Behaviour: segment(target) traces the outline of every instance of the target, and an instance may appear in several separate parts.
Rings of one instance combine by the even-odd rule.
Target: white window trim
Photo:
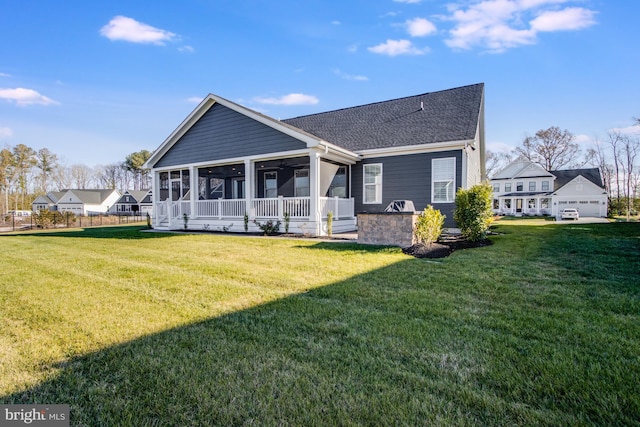
[[[381,204],[382,202],[383,173],[383,163],[371,163],[369,164],[363,164],[363,204]],[[366,201],[366,186],[371,184],[366,184],[366,167],[379,166],[380,170],[380,181],[379,185],[375,183],[376,187],[376,196],[374,201]]]
[[[456,157],[446,157],[444,158],[436,158],[432,159],[431,172],[431,204],[442,203],[455,203],[456,183]],[[444,180],[435,180],[433,170],[434,172],[434,162],[441,160],[450,160],[453,159],[453,178],[451,179],[453,191],[451,196],[452,198],[446,200],[448,201],[435,200],[435,182],[444,182]]]

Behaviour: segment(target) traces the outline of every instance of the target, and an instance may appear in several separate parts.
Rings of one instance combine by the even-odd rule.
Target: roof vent
[[[420,109],[423,110],[424,110],[424,103],[422,100],[420,104]]]

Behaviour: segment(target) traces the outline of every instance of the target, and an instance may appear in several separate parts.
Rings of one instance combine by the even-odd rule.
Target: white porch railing
[[[331,198],[325,197],[320,197],[320,211],[322,214],[322,218],[326,218],[330,210],[333,214],[334,219],[346,218],[350,218],[354,217],[354,198],[341,198],[335,197]]]
[[[218,199],[216,200],[201,200],[196,202],[196,215],[199,217],[214,217],[218,218],[229,217],[243,217],[247,211],[246,208],[246,201],[243,199]]]
[[[248,210],[246,199],[233,199],[199,200],[195,202],[195,216],[191,211],[191,201],[164,201],[156,203],[156,213],[158,222],[168,219],[172,221],[181,220],[184,214],[190,217],[194,216],[200,218],[243,218],[246,213],[253,218],[283,218],[285,213],[289,214],[290,218],[311,218],[311,201],[310,197],[280,197],[276,198],[266,198],[252,199]],[[354,218],[354,199],[320,197],[318,208],[322,218],[326,218],[329,211],[333,212],[334,219]]]

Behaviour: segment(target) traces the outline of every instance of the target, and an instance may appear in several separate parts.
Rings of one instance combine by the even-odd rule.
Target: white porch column
[[[320,184],[320,154],[312,151],[309,156],[310,158],[310,218],[309,217],[310,222],[314,224],[315,235],[321,235],[322,231],[322,219],[319,210]]]
[[[158,212],[159,198],[160,200],[159,189],[159,174],[157,171],[153,171],[152,174],[151,184],[152,198],[152,213],[153,217],[152,219],[152,223],[155,227],[157,224]]]
[[[245,176],[245,201],[246,205],[245,207],[246,213],[252,221],[255,217],[255,213],[252,207],[252,202],[254,198],[254,193],[256,186],[256,182],[255,184],[256,177],[254,169],[254,161],[247,159],[244,160]]]
[[[196,202],[199,196],[198,179],[198,171],[197,167],[193,166],[189,168],[190,176],[190,217],[193,218],[197,217]]]

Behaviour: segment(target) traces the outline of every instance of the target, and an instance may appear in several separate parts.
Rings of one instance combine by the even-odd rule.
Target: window
[[[265,172],[264,177],[264,198],[276,198],[278,189],[277,186],[277,172]]]
[[[382,164],[366,164],[363,169],[364,179],[363,177],[364,193],[363,203],[367,204],[382,203]]]
[[[523,191],[523,182],[517,182],[516,187],[516,191]]]
[[[549,181],[543,181],[541,185],[541,190],[544,191],[549,191]]]
[[[512,187],[512,184],[510,183],[505,183],[505,192],[510,192]]]
[[[309,169],[303,169],[299,170],[294,170],[294,197],[308,197],[310,194],[310,190]]]
[[[494,210],[498,210],[499,208],[499,200],[497,199],[493,199],[493,208]]]
[[[440,159],[432,159],[432,203],[449,203],[454,202],[455,190],[455,158],[444,158]]]
[[[493,192],[500,192],[500,184],[498,183],[494,184],[493,185]]]
[[[503,204],[505,209],[511,209],[511,199],[504,199],[504,200]]]
[[[541,201],[541,209],[548,209],[550,204],[550,199],[548,198],[542,198]]]
[[[536,191],[536,183],[535,181],[531,181],[530,183],[529,181],[529,191]]]
[[[528,208],[531,209],[535,209],[536,207],[536,199],[531,198],[529,199],[528,200]]]

